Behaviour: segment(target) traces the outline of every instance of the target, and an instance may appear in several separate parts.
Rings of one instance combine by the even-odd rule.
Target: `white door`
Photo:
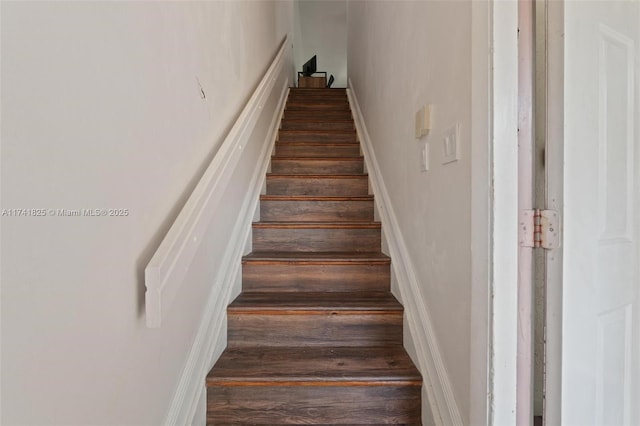
[[[550,300],[551,306],[561,307],[561,330],[557,330],[559,318],[548,317],[550,357],[559,355],[553,339],[561,344],[561,380],[558,384],[552,376],[556,359],[549,359],[552,369],[547,371],[547,414],[547,425],[640,425],[640,255],[638,242],[640,238],[640,65],[640,0],[626,1],[564,1],[564,41],[563,138],[564,149],[549,146],[549,154],[560,153],[564,158],[564,167],[556,178],[564,180],[560,190],[552,170],[548,203],[563,209],[563,247],[561,256],[550,255],[552,260],[561,263],[561,278],[548,280],[549,297],[553,297],[556,286],[561,286],[561,300]],[[549,396],[560,394],[559,408]],[[551,157],[550,166],[563,163]],[[550,58],[550,70],[554,69],[553,58]],[[549,90],[550,102],[556,96]],[[552,122],[559,117],[548,117]]]

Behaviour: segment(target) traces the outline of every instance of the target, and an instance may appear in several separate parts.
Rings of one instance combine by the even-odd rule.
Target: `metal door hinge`
[[[524,210],[520,211],[519,224],[519,244],[523,247],[528,247],[550,249],[554,249],[559,247],[560,234],[559,229],[560,224],[558,212],[553,210],[544,210],[537,209],[533,210]]]

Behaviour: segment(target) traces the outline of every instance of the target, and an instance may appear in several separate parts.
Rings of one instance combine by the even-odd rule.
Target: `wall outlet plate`
[[[455,124],[455,125],[449,128],[444,132],[442,140],[442,164],[450,163],[456,161],[460,159],[459,134],[459,124]]]

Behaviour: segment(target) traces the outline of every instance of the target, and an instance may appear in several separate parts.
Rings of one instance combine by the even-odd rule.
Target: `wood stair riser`
[[[311,107],[315,105],[324,105],[328,104],[335,105],[349,105],[348,96],[316,96],[311,98],[307,98],[296,96],[292,96],[287,99],[286,107],[285,108],[291,105],[297,106],[302,105],[309,106]]]
[[[296,119],[284,119],[281,125],[281,129],[286,130],[353,130],[355,129],[353,121],[349,120],[340,121],[336,120],[332,121],[317,121],[308,119],[304,120]]]
[[[227,340],[229,347],[284,346],[328,347],[335,346],[369,346],[402,345],[402,311],[363,313],[345,313],[341,311],[310,312],[306,313],[302,311],[256,313],[236,312],[230,308],[228,312],[228,331]]]
[[[295,91],[290,91],[287,100],[294,99],[311,100],[320,98],[339,99],[348,99],[346,91],[341,92],[329,91],[322,91],[308,92],[310,93]]]
[[[381,248],[381,229],[321,228],[293,228],[259,227],[253,226],[253,250],[262,252],[279,251],[308,252],[379,252]]]
[[[271,172],[279,174],[363,174],[364,164],[362,157],[325,159],[315,158],[306,159],[302,158],[281,158],[278,156],[273,156],[271,162]]]
[[[383,386],[227,386],[217,386],[209,387],[207,393],[207,425],[236,424],[260,424],[264,425],[291,424],[327,424],[330,418],[330,424],[390,424],[419,425],[421,413],[421,386],[410,386],[387,385]]]
[[[290,87],[290,95],[299,94],[305,94],[305,96],[312,96],[318,94],[346,95],[346,88],[336,88],[338,87],[330,88],[314,88],[294,87]]]
[[[356,134],[355,131],[311,131],[289,130],[280,130],[278,136],[278,142],[311,142],[348,143],[352,144],[357,142]]]
[[[329,201],[311,200],[261,200],[260,205],[260,216],[262,221],[310,221],[314,222],[325,221],[373,221],[374,217],[374,208],[372,199],[359,200]]]
[[[333,111],[329,110],[316,111],[296,110],[289,110],[285,109],[283,116],[283,119],[287,120],[290,119],[308,119],[314,121],[348,120],[352,118],[351,112],[348,110]]]
[[[299,143],[285,143],[277,142],[275,146],[275,153],[279,156],[317,157],[345,157],[360,156],[360,148],[358,144],[327,144]]]
[[[244,262],[242,271],[243,287],[243,292],[323,292],[390,291],[390,264],[369,263],[355,264],[323,263],[317,262],[310,264],[302,262]]]
[[[285,108],[296,108],[319,109],[328,108],[345,109],[349,109],[348,99],[342,98],[323,98],[319,97],[314,99],[295,99],[295,98],[287,100]]]
[[[295,90],[291,90],[289,94],[288,99],[300,99],[304,100],[311,99],[323,98],[336,99],[348,99],[346,92],[347,91],[337,92],[335,90],[327,91],[320,91],[311,93],[307,92],[300,92]]]
[[[267,194],[274,195],[292,195],[296,196],[301,195],[344,196],[356,196],[368,194],[368,176],[355,176],[343,178],[327,177],[313,177],[271,176],[271,175],[266,178],[267,184]]]
[[[328,112],[333,113],[343,113],[341,114],[351,113],[351,111],[348,103],[338,102],[318,102],[313,104],[299,103],[288,103],[285,108],[285,114],[288,112],[303,112],[309,115],[323,115]]]

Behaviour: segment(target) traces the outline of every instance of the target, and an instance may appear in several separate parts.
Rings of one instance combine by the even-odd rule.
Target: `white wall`
[[[195,335],[222,250],[252,170],[249,163],[238,169],[208,235],[194,261],[187,279],[160,329],[145,328],[143,269],[271,61],[286,33],[291,31],[292,3],[258,2],[2,3],[2,163],[2,209],[53,209],[122,208],[130,211],[127,217],[2,217],[2,367],[2,424],[62,425],[81,424],[157,425],[163,422]],[[268,120],[260,120],[254,140],[263,142]]]
[[[294,66],[297,71],[302,71],[302,65],[314,55],[317,55],[317,71],[327,71],[327,80],[332,73],[335,79],[333,87],[347,87],[347,12],[346,0],[296,0],[294,4]]]
[[[418,275],[423,296],[428,306],[446,371],[452,384],[454,396],[465,424],[469,422],[470,401],[471,277],[471,121],[472,109],[471,2],[442,2],[348,1],[348,60],[349,78],[357,95],[391,201]],[[441,165],[443,131],[456,124],[460,125],[460,161]],[[433,127],[428,136],[420,141],[414,138],[414,116],[419,107],[426,103],[435,105]],[[426,172],[420,172],[420,150],[426,140],[430,155],[430,169]]]

